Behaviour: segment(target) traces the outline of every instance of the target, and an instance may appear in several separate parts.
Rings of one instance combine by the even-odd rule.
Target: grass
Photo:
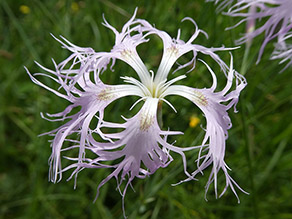
[[[58,112],[63,110],[68,103],[32,83],[22,66],[26,66],[32,72],[39,72],[38,67],[34,63],[34,59],[46,67],[52,67],[51,56],[59,63],[69,55],[49,34],[62,35],[75,44],[93,48],[97,51],[108,51],[114,43],[113,34],[101,25],[103,13],[112,25],[120,29],[132,14],[136,6],[140,7],[137,15],[176,37],[178,27],[182,27],[182,36],[185,40],[194,31],[189,23],[179,23],[186,16],[194,18],[199,27],[209,34],[208,40],[201,36],[195,42],[210,47],[218,47],[223,44],[228,47],[234,46],[234,41],[244,30],[244,25],[229,31],[223,29],[235,23],[234,19],[215,13],[215,5],[202,1],[163,0],[159,1],[114,1],[103,0],[73,1],[58,0],[46,1],[31,0],[27,2],[3,0],[0,4],[0,136],[0,218],[122,218],[121,198],[116,189],[116,183],[113,179],[103,187],[99,199],[93,203],[98,183],[109,174],[109,170],[86,170],[79,173],[77,190],[73,190],[73,181],[66,182],[67,172],[61,183],[55,184],[48,182],[48,168],[47,161],[50,155],[49,137],[36,137],[41,133],[54,129],[60,124],[47,122],[40,117],[40,112]],[[292,69],[290,68],[281,74],[277,73],[285,66],[278,65],[277,61],[270,61],[269,56],[273,48],[271,42],[267,47],[261,62],[255,65],[258,50],[263,36],[255,39],[249,53],[248,60],[249,64],[245,75],[249,83],[241,96],[238,114],[230,113],[233,123],[227,143],[226,162],[233,169],[231,175],[250,195],[238,192],[242,203],[238,204],[230,189],[221,199],[215,200],[212,188],[208,194],[208,203],[204,199],[204,186],[208,177],[208,171],[195,182],[190,182],[174,187],[170,185],[184,178],[180,156],[172,155],[176,159],[165,169],[161,169],[145,180],[135,179],[133,185],[136,192],[129,189],[125,201],[127,215],[132,218],[292,218],[292,150],[291,145],[292,125]],[[200,127],[191,128],[187,125],[192,114],[198,114],[204,125],[204,120],[199,111],[190,102],[172,99],[179,112],[176,114],[166,107],[163,108],[163,122],[173,130],[181,130],[186,133],[177,139],[178,145],[198,145],[204,133]],[[161,53],[161,43],[156,42],[151,47],[144,45],[138,48],[147,65],[156,70]],[[188,85],[199,87],[210,86],[210,79],[204,66],[198,62],[195,70],[188,75]],[[119,62],[114,73],[106,72],[103,77],[107,83],[117,83],[120,76],[131,69]],[[129,103],[121,101],[107,109],[112,112],[112,120],[119,120],[121,112],[127,112]],[[244,45],[233,52],[235,68],[240,70],[244,54]],[[196,151],[188,154],[190,169],[196,156]],[[30,10],[26,15],[19,10],[24,3]],[[229,53],[219,53],[225,61],[229,62]],[[224,186],[224,178],[220,176],[218,184]],[[218,70],[216,64],[210,62],[211,66]],[[52,86],[51,81],[47,80],[47,84]],[[222,73],[221,81],[225,81]],[[199,57],[208,60],[203,55]]]

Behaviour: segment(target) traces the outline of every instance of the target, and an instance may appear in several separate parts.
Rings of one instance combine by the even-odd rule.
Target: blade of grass
[[[37,135],[37,134],[33,132],[31,128],[30,128],[20,119],[14,114],[10,112],[8,112],[8,116],[22,131],[28,136],[32,139],[35,139]]]
[[[277,164],[281,157],[283,153],[285,148],[286,148],[288,142],[285,138],[285,140],[281,141],[274,153],[268,164],[266,168],[263,172],[261,177],[257,183],[256,187],[256,191],[257,190],[262,187],[263,183],[267,180],[268,176],[270,176],[271,173],[274,168]]]

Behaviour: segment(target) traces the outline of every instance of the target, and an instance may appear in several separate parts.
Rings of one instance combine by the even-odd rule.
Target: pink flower
[[[82,170],[88,168],[109,168],[113,171],[98,185],[97,197],[101,187],[112,178],[116,178],[118,185],[118,190],[122,182],[126,181],[125,189],[121,193],[124,200],[127,188],[136,177],[144,178],[152,174],[160,167],[167,167],[172,160],[171,152],[180,154],[182,158],[184,171],[188,180],[194,180],[195,175],[212,165],[212,172],[206,188],[214,181],[216,195],[217,197],[217,173],[221,168],[224,172],[227,184],[223,194],[229,185],[237,197],[233,184],[241,190],[228,173],[228,168],[224,160],[226,141],[228,137],[228,131],[231,127],[231,121],[227,112],[231,107],[235,108],[241,91],[246,85],[245,78],[233,69],[232,60],[229,68],[215,52],[229,50],[228,48],[209,48],[192,43],[200,33],[207,34],[200,30],[192,19],[188,18],[183,19],[193,22],[196,31],[186,42],[180,39],[180,29],[175,39],[171,38],[167,33],[152,26],[147,21],[135,18],[137,9],[133,16],[119,32],[106,21],[104,25],[114,32],[116,39],[115,44],[110,52],[96,52],[90,48],[82,48],[72,44],[62,37],[63,41],[56,38],[64,47],[73,53],[68,58],[59,64],[54,63],[54,71],[37,64],[47,73],[37,73],[32,75],[27,71],[33,82],[69,101],[70,105],[61,113],[47,115],[42,117],[51,121],[60,121],[69,120],[55,130],[44,134],[53,135],[50,175],[50,181],[55,182],[61,180],[63,172],[74,168],[71,178],[76,175]],[[164,102],[175,110],[171,103],[166,98],[171,95],[177,95],[188,99],[201,109],[207,119],[206,134],[201,145],[195,146],[181,147],[168,143],[167,138],[170,135],[184,134],[178,131],[162,130],[157,121],[157,115],[158,105]],[[192,52],[193,58],[188,62],[176,68],[181,69],[191,65],[195,68],[197,54],[201,53],[209,56],[215,60],[227,77],[227,82],[225,87],[222,91],[216,92],[217,80],[215,73],[204,63],[209,70],[214,81],[210,88],[198,89],[180,85],[173,85],[178,81],[186,78],[186,75],[180,75],[171,80],[168,79],[170,71],[177,59],[188,52]],[[117,99],[132,95],[140,98],[137,102],[143,101],[143,105],[139,112],[131,118],[125,119],[123,124],[104,121],[104,109],[111,103]],[[148,42],[147,37],[152,34],[156,35],[162,39],[164,46],[162,59],[156,74],[148,70],[137,53],[136,48],[139,44]],[[121,77],[125,83],[121,85],[111,85],[103,83],[98,76],[109,66],[114,67],[116,59],[122,60],[131,66],[136,72],[139,79],[126,76]],[[201,149],[197,162],[198,170],[190,174],[187,169],[187,160],[184,152],[194,149]],[[37,75],[48,77],[60,85],[60,89],[56,91],[36,79]],[[65,157],[73,162],[70,166],[63,167],[61,163],[61,154],[68,150],[77,152],[75,157]],[[105,133],[106,129],[121,130],[114,133]],[[74,114],[70,113],[73,109],[81,107],[79,111]],[[235,81],[234,89],[230,89]],[[94,129],[91,124],[95,124]]]
[[[237,44],[241,44],[246,42],[249,40],[254,38],[263,33],[265,33],[265,37],[260,49],[257,62],[259,62],[266,46],[273,39],[277,38],[279,44],[281,48],[285,48],[287,37],[292,28],[292,7],[291,0],[238,0],[238,2],[230,8],[230,9],[226,14],[233,17],[242,17],[241,21],[231,28],[235,27],[245,22],[249,22],[254,20],[258,21],[265,20],[264,25],[260,26],[254,30],[246,33],[243,37],[236,41]],[[258,10],[252,10],[245,12],[249,7],[254,7]],[[276,50],[280,50],[277,47]]]
[[[282,72],[288,68],[288,67],[292,65],[292,44],[289,44],[284,41],[288,40],[290,37],[292,40],[292,33],[288,34],[284,37],[282,43],[278,43],[275,45],[275,49],[272,54],[271,58],[272,60],[277,59],[281,59],[280,64],[285,62],[288,61],[288,62],[284,68],[280,71]]]

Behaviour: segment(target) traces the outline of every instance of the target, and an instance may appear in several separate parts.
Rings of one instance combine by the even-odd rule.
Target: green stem
[[[247,149],[246,156],[247,161],[248,165],[248,172],[250,181],[251,191],[252,207],[254,215],[254,218],[258,218],[258,210],[256,194],[254,179],[253,164],[252,154],[253,152],[251,145],[249,142],[247,121],[244,117],[247,113],[246,114],[246,109],[244,104],[245,100],[244,101],[244,96],[241,96],[240,104],[241,112],[241,117],[243,129],[244,143],[244,147]],[[240,74],[245,75],[249,67],[248,61],[249,53],[251,45],[251,42],[247,42],[241,67]]]
[[[248,62],[248,58],[251,44],[246,44],[246,46],[243,59],[240,71],[240,74],[245,75],[247,71],[249,66]]]
[[[245,108],[243,103],[244,103],[243,97],[241,97],[241,102],[240,106],[241,110],[241,117],[243,128],[244,143],[244,147],[247,149],[246,156],[247,163],[248,167],[248,173],[250,182],[251,190],[252,207],[254,214],[254,218],[258,218],[258,210],[256,194],[254,179],[253,163],[252,154],[253,153],[252,150],[251,144],[249,144],[249,140],[248,133],[247,129],[248,129],[247,125],[246,120],[244,117],[245,114],[246,116]]]

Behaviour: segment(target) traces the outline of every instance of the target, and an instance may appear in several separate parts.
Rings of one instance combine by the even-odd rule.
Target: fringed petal
[[[263,25],[258,27],[251,31],[247,31],[245,35],[236,41],[237,44],[242,44],[251,40],[261,34],[265,32],[265,37],[260,49],[257,61],[258,64],[263,54],[265,48],[268,43],[275,38],[277,38],[279,44],[285,44],[284,38],[291,31],[292,27],[292,5],[290,0],[241,0],[236,4],[230,8],[226,15],[233,17],[242,17],[242,20],[237,24],[231,28],[235,27],[245,22],[257,21],[266,20]],[[243,12],[246,10],[253,7],[258,10],[250,10],[247,12]]]
[[[185,64],[179,65],[178,70],[186,67],[192,65],[194,69],[197,55],[198,52],[211,56],[218,64],[225,74],[228,69],[226,65],[215,52],[221,51],[225,51],[230,50],[235,48],[227,48],[223,47],[217,48],[209,48],[199,45],[193,43],[193,42],[201,32],[207,37],[209,36],[202,30],[198,29],[197,25],[193,19],[187,17],[181,21],[189,21],[193,23],[196,30],[186,43],[180,39],[180,31],[179,29],[177,38],[172,38],[164,31],[158,29],[154,27],[145,20],[138,20],[142,25],[142,30],[148,32],[148,34],[154,34],[158,36],[162,39],[164,46],[162,59],[156,75],[154,81],[155,83],[159,83],[162,81],[166,80],[171,68],[178,58],[185,54],[189,52],[193,52],[193,56],[192,60]]]
[[[74,165],[71,167],[102,168],[109,168],[102,163],[110,161],[116,163],[111,167],[114,168],[112,173],[103,180],[98,186],[97,197],[101,187],[112,178],[116,178],[119,187],[123,181],[127,181],[126,185],[123,192],[121,192],[123,199],[124,199],[128,185],[130,184],[134,178],[144,178],[154,173],[159,168],[168,166],[172,159],[170,152],[172,151],[180,154],[183,159],[184,171],[189,178],[194,178],[187,171],[186,156],[185,158],[184,151],[202,147],[193,146],[195,147],[182,148],[171,145],[167,141],[167,135],[182,134],[178,132],[166,131],[161,130],[157,122],[157,107],[159,99],[155,98],[147,98],[142,108],[134,117],[127,119],[125,123],[120,125],[105,122],[101,126],[101,128],[123,128],[124,130],[114,135],[116,141],[105,143],[99,142],[92,138],[89,139],[87,149],[97,156],[95,159],[91,159],[79,164]],[[105,137],[112,138],[113,134],[104,134]],[[115,161],[120,158],[124,158],[118,163]]]
[[[241,91],[246,85],[245,78],[233,70],[232,58],[230,68],[227,78],[227,82],[225,88],[219,92],[215,92],[217,82],[214,73],[210,71],[214,80],[212,88],[206,89],[197,89],[188,87],[181,85],[174,85],[168,88],[165,95],[180,95],[190,100],[202,110],[206,118],[206,133],[202,143],[202,145],[208,145],[206,151],[201,149],[197,161],[197,165],[198,169],[191,174],[194,178],[198,173],[202,173],[205,169],[211,165],[213,166],[209,179],[206,186],[206,193],[211,183],[214,182],[215,194],[217,199],[217,175],[220,170],[224,172],[226,179],[226,186],[220,196],[225,192],[227,187],[230,187],[238,199],[238,197],[233,185],[234,185],[243,191],[233,180],[228,173],[228,168],[224,160],[225,154],[226,141],[228,137],[228,129],[230,129],[232,125],[230,118],[227,111],[232,107],[235,109]],[[234,90],[230,91],[234,77],[236,81],[236,86]],[[181,182],[191,180],[189,178]],[[209,66],[207,66],[209,70],[211,70]]]
[[[89,135],[94,132],[101,133],[99,126],[100,126],[103,121],[104,110],[110,103],[119,98],[130,95],[142,96],[143,94],[140,89],[132,85],[106,85],[100,81],[96,84],[86,79],[86,77],[80,77],[79,83],[83,85],[82,90],[77,91],[75,87],[71,89],[66,83],[65,80],[58,71],[54,72],[49,72],[57,77],[53,79],[61,85],[66,94],[63,94],[52,89],[40,82],[32,75],[28,72],[33,82],[45,88],[59,96],[70,101],[72,103],[63,112],[52,114],[46,114],[46,117],[42,114],[44,118],[49,117],[46,119],[55,118],[51,121],[59,121],[70,120],[58,128],[43,134],[48,134],[54,136],[51,146],[52,148],[52,153],[50,159],[50,173],[49,177],[52,182],[56,182],[62,178],[62,170],[60,157],[64,142],[70,140],[68,137],[76,132],[80,137],[78,149],[79,149],[78,163],[83,161],[85,149],[85,145],[89,138]],[[95,118],[98,113],[98,122],[97,126],[93,131],[89,127],[90,123]],[[72,115],[71,110],[80,107],[82,108],[76,113]],[[79,96],[75,96],[77,92]]]

